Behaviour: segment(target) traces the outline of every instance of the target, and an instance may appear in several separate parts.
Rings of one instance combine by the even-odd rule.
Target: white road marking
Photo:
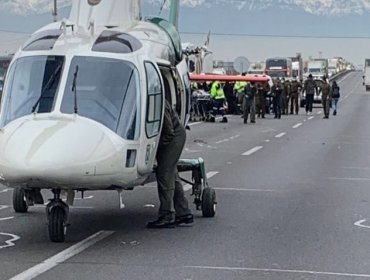
[[[299,123],[297,124],[292,127],[294,129],[298,128],[303,125],[303,123]]]
[[[322,113],[322,111],[318,111],[317,113],[318,115]]]
[[[215,190],[226,191],[236,191],[245,192],[243,191],[248,192],[278,192],[277,190],[265,189],[252,189],[236,188],[214,188]]]
[[[2,210],[10,207],[7,205],[0,205],[0,210]]]
[[[264,141],[264,142],[268,143],[272,141],[268,139]]]
[[[49,270],[78,254],[92,246],[98,242],[108,237],[114,233],[114,231],[99,231],[93,235],[66,249],[56,255],[52,257],[47,259],[41,263],[32,267],[21,273],[8,280],[31,280]]]
[[[0,218],[0,221],[4,221],[14,219],[14,217],[12,216],[10,217]]]
[[[86,200],[94,198],[94,196],[92,195],[82,198],[82,197],[75,198],[75,200]]]
[[[366,225],[364,225],[362,224],[368,220],[364,219],[359,221],[358,221],[353,224],[356,226],[366,228],[370,228],[370,226]]]
[[[312,116],[307,119],[310,120],[311,120],[315,118],[316,117]]]
[[[94,209],[94,207],[90,206],[69,206],[70,209]],[[43,204],[45,205],[35,205],[31,207],[40,208],[45,208],[45,207],[48,203]]]
[[[20,237],[16,235],[7,233],[4,233],[0,232],[0,236],[7,236],[12,238],[5,241],[6,245],[0,246],[0,249],[3,249],[9,247],[15,246],[14,242],[20,239]]]
[[[236,139],[240,137],[240,135],[237,135],[230,137],[216,142],[216,144],[220,144],[222,143],[231,141]]]
[[[337,177],[330,177],[327,179],[332,180],[340,180],[355,181],[370,181],[370,178],[357,178],[345,177],[341,178]]]
[[[216,171],[211,171],[206,174],[207,178],[208,179],[209,179],[218,174],[220,173]],[[188,191],[192,189],[192,186],[189,184],[187,184],[183,186],[183,190],[186,191]]]
[[[287,134],[288,133],[284,132],[282,133],[281,133],[275,136],[275,138],[281,138]]]
[[[237,267],[223,267],[201,266],[184,266],[184,268],[200,269],[207,270],[213,270],[236,271],[257,272],[272,273],[276,273],[299,274],[305,274],[312,275],[325,276],[323,275],[330,276],[349,277],[366,278],[370,278],[370,274],[362,274],[348,273],[328,272],[312,271],[306,270],[302,270],[268,269],[259,268]]]
[[[242,155],[247,156],[249,156],[262,149],[264,147],[262,146],[257,146],[249,150],[242,154]]]
[[[1,190],[0,193],[1,195],[1,193],[5,193],[11,190],[9,189],[3,189],[5,190]]]
[[[188,126],[194,126],[202,123],[204,122],[196,122],[192,123],[189,123]]]
[[[344,169],[348,169],[361,170],[370,170],[370,167],[341,167]]]

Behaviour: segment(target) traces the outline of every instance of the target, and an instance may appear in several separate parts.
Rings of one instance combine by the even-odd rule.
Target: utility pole
[[[57,20],[58,13],[57,6],[57,0],[54,0],[54,6],[52,12],[53,18],[54,16],[54,22],[58,21]]]

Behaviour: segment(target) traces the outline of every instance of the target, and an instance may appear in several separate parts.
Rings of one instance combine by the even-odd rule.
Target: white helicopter
[[[131,190],[136,186],[150,182],[153,178],[156,152],[161,130],[165,98],[176,108],[184,125],[189,118],[191,88],[186,62],[181,52],[181,41],[176,28],[180,0],[172,0],[169,21],[159,18],[140,19],[140,0],[74,0],[69,19],[47,25],[35,33],[15,55],[5,80],[0,112],[0,183],[14,188],[13,207],[16,212],[27,212],[29,206],[44,203],[41,193],[42,188],[51,190],[54,196],[46,206],[50,241],[64,242],[68,223],[69,205],[73,204],[75,193],[79,191],[110,190],[118,191],[122,208],[122,190]],[[192,171],[194,203],[204,216],[212,218],[215,214],[216,195],[214,190],[208,186],[203,159],[181,160],[178,165],[178,171]],[[68,193],[66,201],[62,200],[61,191]]]

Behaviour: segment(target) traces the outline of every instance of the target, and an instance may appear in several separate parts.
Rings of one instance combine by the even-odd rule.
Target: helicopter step
[[[194,195],[194,202],[197,210],[201,210],[203,217],[214,217],[216,213],[216,207],[217,203],[216,198],[216,193],[214,189],[209,186],[207,176],[206,176],[204,160],[201,158],[196,159],[180,159],[177,165],[178,173],[192,171],[192,182],[180,177],[180,179],[186,183],[190,184],[192,187],[192,195]]]

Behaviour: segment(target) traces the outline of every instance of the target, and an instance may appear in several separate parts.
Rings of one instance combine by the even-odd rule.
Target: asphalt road
[[[66,242],[62,244],[50,243],[48,237],[44,207],[34,207],[26,214],[15,214],[11,206],[12,191],[0,186],[0,279],[31,279],[33,275],[37,275],[34,279],[92,280],[105,279],[168,279],[172,280],[209,279],[295,280],[300,279],[370,279],[370,160],[370,93],[365,92],[361,82],[361,73],[353,72],[340,79],[342,98],[339,104],[338,115],[323,120],[322,108],[315,108],[313,116],[306,116],[302,109],[299,115],[282,116],[282,120],[276,120],[269,116],[265,120],[258,119],[255,125],[244,125],[238,116],[231,116],[229,123],[195,123],[190,128],[184,158],[204,157],[210,177],[209,182],[216,189],[218,204],[216,218],[202,218],[200,212],[196,212],[196,219],[193,227],[179,227],[175,229],[149,230],[145,228],[146,222],[155,218],[158,204],[156,190],[154,186],[140,187],[125,195],[126,208],[119,211],[117,194],[113,192],[86,193],[86,199],[77,201],[70,213],[70,225]]]

